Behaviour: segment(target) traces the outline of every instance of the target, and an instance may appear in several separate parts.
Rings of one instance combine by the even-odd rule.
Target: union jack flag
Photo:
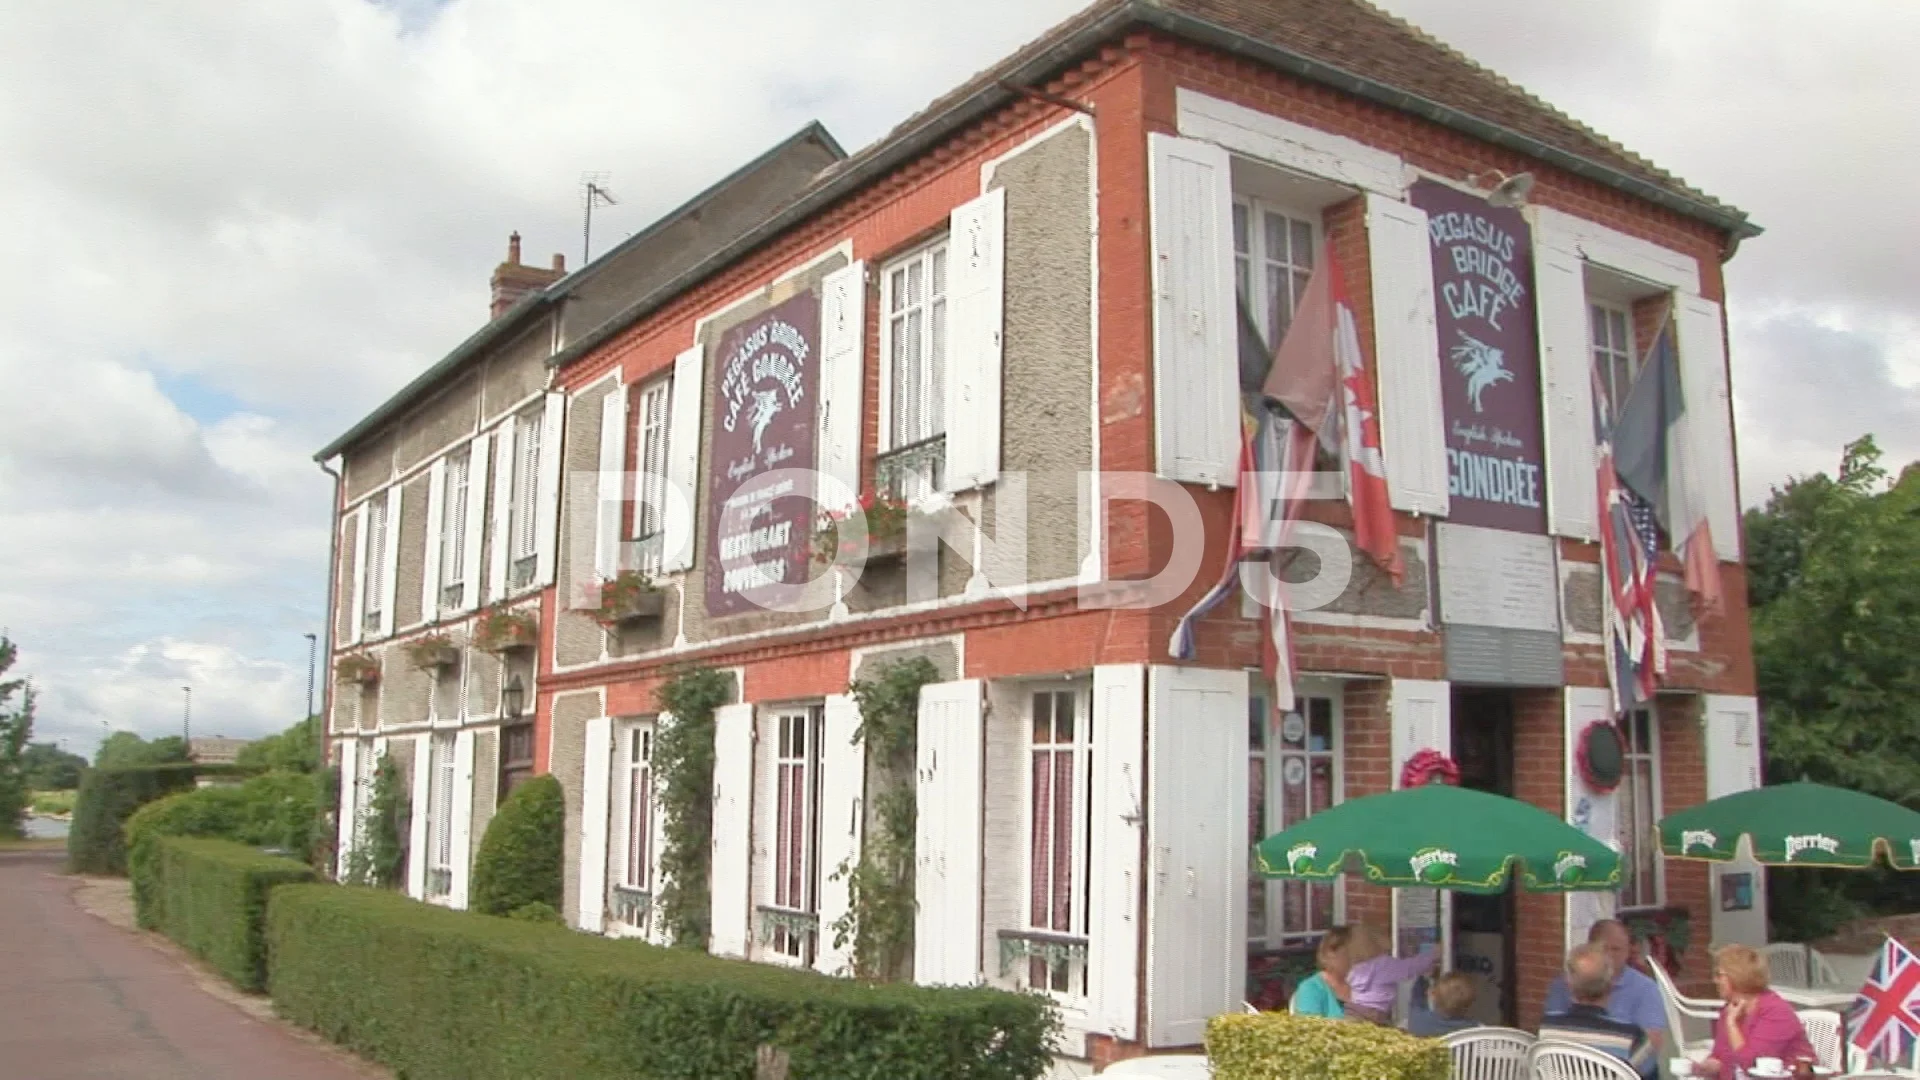
[[[1606,420],[1609,410],[1604,388],[1596,374],[1594,382],[1598,508],[1606,612],[1604,631],[1607,649],[1609,681],[1617,714],[1652,700],[1666,665],[1663,628],[1655,597],[1657,556],[1662,547],[1654,509],[1620,482],[1614,463],[1611,426]]]
[[[1852,1043],[1873,1057],[1890,1064],[1907,1062],[1920,1036],[1920,960],[1897,940],[1888,937],[1881,947],[1878,958],[1848,1017]]]

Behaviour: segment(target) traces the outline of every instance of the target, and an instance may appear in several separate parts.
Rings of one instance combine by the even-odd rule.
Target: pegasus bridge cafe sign
[[[1428,214],[1442,373],[1443,418],[1449,467],[1450,522],[1530,533],[1546,532],[1541,394],[1529,224],[1517,210],[1490,206],[1483,197],[1425,179],[1412,186],[1410,201]]]
[[[816,433],[820,304],[816,293],[808,290],[726,331],[718,341],[714,370],[712,466],[709,476],[706,606],[710,615],[725,616],[763,609],[764,594],[807,581],[816,503],[811,485]]]

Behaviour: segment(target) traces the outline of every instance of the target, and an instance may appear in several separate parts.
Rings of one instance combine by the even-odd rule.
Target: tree
[[[62,750],[56,743],[38,742],[27,745],[22,757],[22,769],[27,787],[33,791],[69,791],[78,788],[81,773],[88,765],[85,757]]]
[[[24,816],[29,803],[29,794],[23,768],[24,753],[32,731],[35,695],[24,679],[6,680],[0,677],[0,837],[18,838],[24,835]],[[14,663],[18,650],[8,638],[0,637],[0,676],[4,676]],[[10,710],[9,703],[17,693],[21,696],[20,704]]]
[[[166,736],[149,742],[131,731],[115,731],[105,739],[96,755],[94,763],[95,767],[112,768],[185,762],[189,759],[185,740],[178,736]]]
[[[312,773],[319,767],[316,733],[317,717],[308,717],[278,734],[252,741],[240,748],[236,761],[237,765],[265,770]]]
[[[1771,783],[1809,779],[1920,807],[1920,659],[1909,643],[1920,638],[1920,471],[1909,470],[1890,484],[1877,445],[1869,435],[1847,446],[1836,478],[1817,475],[1775,490],[1765,507],[1748,515],[1754,655],[1765,721],[1766,778]],[[1775,876],[1784,886],[1772,892],[1775,930],[1818,937],[1835,923],[1862,910],[1911,910],[1920,900],[1920,886],[1878,872],[1823,874],[1798,871]]]
[[[484,914],[510,915],[532,904],[542,904],[556,910],[562,903],[565,820],[563,793],[559,782],[550,775],[535,777],[520,785],[499,808],[486,829],[474,865],[471,892],[471,909]]]

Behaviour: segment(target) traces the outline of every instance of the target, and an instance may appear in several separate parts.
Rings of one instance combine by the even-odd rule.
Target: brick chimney
[[[565,276],[564,255],[555,253],[550,270],[521,263],[521,239],[518,232],[510,234],[507,259],[496,267],[491,280],[491,317],[497,319],[525,296],[541,289]]]

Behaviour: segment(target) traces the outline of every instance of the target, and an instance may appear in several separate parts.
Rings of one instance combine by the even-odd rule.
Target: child
[[[1410,1034],[1423,1037],[1437,1037],[1476,1026],[1476,1022],[1467,1015],[1475,1000],[1476,992],[1472,979],[1463,972],[1455,971],[1440,976],[1431,983],[1423,1002],[1417,986],[1407,1028]]]
[[[1340,1020],[1344,1014],[1343,1002],[1348,993],[1345,977],[1349,967],[1347,952],[1349,932],[1345,927],[1335,927],[1323,935],[1316,949],[1316,973],[1300,984],[1290,1001],[1290,1011],[1297,1015],[1311,1015]]]
[[[1358,924],[1353,927],[1348,944],[1348,954],[1352,965],[1347,976],[1350,995],[1345,1008],[1347,1017],[1383,1025],[1392,1024],[1392,1011],[1400,984],[1431,971],[1438,958],[1438,953],[1429,947],[1413,958],[1392,957],[1383,934],[1368,924]]]

